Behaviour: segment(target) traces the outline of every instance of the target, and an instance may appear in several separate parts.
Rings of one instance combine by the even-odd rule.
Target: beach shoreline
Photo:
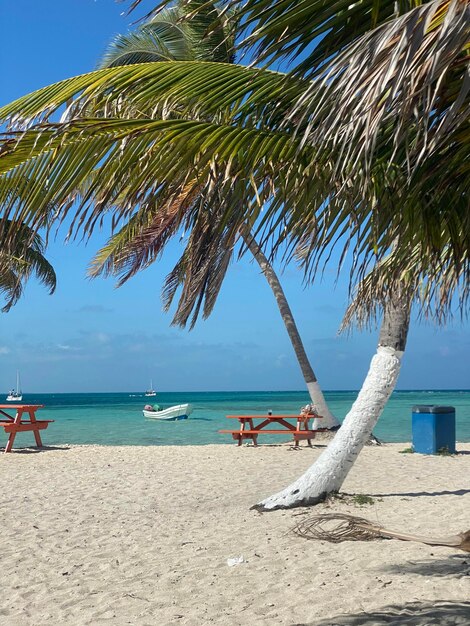
[[[54,421],[45,434],[44,440],[48,445],[81,444],[124,445],[182,445],[231,444],[232,438],[217,431],[231,427],[226,414],[265,415],[270,409],[275,414],[298,414],[300,408],[310,401],[306,390],[293,392],[159,392],[156,400],[160,406],[166,407],[188,402],[194,407],[190,419],[167,423],[143,418],[142,410],[146,403],[143,394],[139,397],[123,393],[105,393],[49,394],[27,395],[24,399],[26,403],[45,405],[38,413],[38,419],[50,419]],[[412,406],[425,404],[456,407],[456,435],[458,440],[470,442],[470,391],[458,392],[399,392],[392,394],[374,430],[374,434],[381,440],[388,442],[403,442],[412,438]],[[357,397],[357,392],[327,392],[325,398],[331,411],[341,422],[347,414]],[[283,437],[264,435],[262,443],[279,443]],[[32,442],[31,435],[26,434],[18,439],[18,446]]]
[[[453,624],[452,606],[460,617],[470,597],[470,556],[455,549],[391,540],[334,544],[305,540],[291,532],[298,520],[323,512],[341,512],[364,517],[394,530],[430,536],[450,535],[469,529],[470,443],[457,443],[457,456],[431,456],[401,453],[410,443],[365,446],[342,488],[345,496],[314,507],[260,514],[249,507],[285,486],[302,473],[324,449],[324,445],[293,450],[291,444],[247,446],[213,444],[192,446],[130,446],[62,445],[36,453],[33,449],[18,449],[0,459],[7,487],[2,490],[2,522],[1,555],[3,574],[0,620],[11,625],[84,624],[219,624],[223,625],[270,624],[388,623],[379,614],[394,615],[401,610],[430,612],[435,603],[450,603],[439,623]],[[354,495],[367,495],[373,502],[359,507]],[[369,622],[360,613],[377,616]],[[229,559],[242,561],[230,567]]]

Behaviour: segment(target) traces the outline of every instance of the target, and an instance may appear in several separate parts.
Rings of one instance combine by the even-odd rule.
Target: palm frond
[[[304,137],[316,145],[322,142],[337,154],[337,167],[333,172],[337,181],[346,165],[350,177],[360,162],[365,173],[369,172],[373,160],[384,157],[412,170],[436,150],[452,144],[456,133],[468,123],[470,108],[470,8],[469,2],[436,0],[418,7],[360,37],[330,63],[320,84],[313,84],[298,103],[294,115],[309,117],[309,129]]]
[[[117,35],[107,48],[99,64],[100,67],[111,67],[159,61],[184,60],[188,61],[195,58],[194,49],[190,44],[190,27],[188,23],[182,21],[183,11],[178,7],[172,7],[159,13],[158,19],[139,26],[136,30],[129,33]]]
[[[120,276],[118,286],[122,285],[139,271],[149,266],[163,251],[169,240],[174,237],[187,219],[187,213],[192,204],[195,193],[192,186],[189,187],[166,204],[158,204],[158,196],[150,196],[140,205],[139,209],[118,232],[114,233],[106,245],[97,254],[94,258],[89,269],[89,275],[93,277],[100,275],[111,276]]]
[[[52,265],[45,258],[42,253],[32,248],[27,250],[24,260],[29,266],[41,284],[43,284],[48,290],[49,294],[54,294],[57,284],[57,280],[55,271]]]
[[[46,286],[51,294],[56,290],[56,275],[53,268],[44,256],[45,244],[40,236],[24,224],[13,224],[4,218],[0,219],[0,292],[5,296],[6,302],[1,311],[7,312],[16,304],[23,294],[24,285],[33,273],[39,281]],[[6,236],[15,225],[15,236],[12,240]]]
[[[362,0],[353,3],[341,1],[312,0],[280,2],[276,0],[233,0],[226,5],[236,11],[237,20],[243,23],[247,36],[241,45],[251,49],[256,45],[260,56],[273,60],[281,56],[302,58],[295,70],[315,80],[297,105],[292,119],[309,121],[309,140],[317,146],[319,140],[327,142],[328,150],[338,147],[336,177],[347,166],[355,172],[357,159],[363,159],[363,174],[368,174],[372,158],[378,156],[377,147],[389,145],[387,159],[391,160],[403,148],[399,158],[411,168],[441,144],[452,142],[454,133],[469,116],[470,68],[470,0]],[[192,15],[207,8],[208,2],[186,2],[188,7],[192,6]]]
[[[258,61],[265,60],[272,62],[282,59],[290,61],[298,72],[312,77],[319,72],[324,64],[360,36],[397,15],[416,6],[418,0],[360,0],[353,2],[342,0],[289,0],[281,2],[277,0],[227,0],[223,6],[223,12],[230,12],[233,18],[240,26],[238,49],[255,57]],[[199,12],[208,10],[213,3],[201,1],[197,2],[188,0],[184,3],[187,8],[187,19],[193,19]],[[159,14],[172,0],[161,0],[149,15]],[[132,11],[141,2],[137,1],[131,5]]]
[[[306,89],[307,84],[300,80],[286,77],[283,73],[215,62],[181,62],[177,63],[160,62],[108,68],[62,81],[22,97],[12,103],[0,108],[0,120],[22,127],[49,120],[51,116],[72,100],[75,117],[92,112],[97,116],[125,117],[129,115],[140,117],[166,117],[165,111],[189,112],[193,118],[199,114],[206,116],[230,114],[230,118],[242,120],[247,124],[274,124],[282,118]]]
[[[390,294],[400,294],[404,302],[414,302],[419,315],[440,325],[453,315],[453,310],[459,310],[462,317],[468,316],[467,304],[470,296],[470,264],[468,256],[461,258],[461,265],[458,269],[452,261],[452,253],[448,247],[432,255],[417,242],[414,248],[404,248],[397,244],[397,249],[379,263],[359,283],[354,290],[352,299],[345,313],[340,330],[346,331],[353,327],[367,327],[379,321],[385,303],[390,300]]]
[[[194,181],[194,167],[197,162],[199,180],[211,184],[213,162],[223,163],[225,185],[239,177],[247,180],[247,170],[255,183],[246,193],[262,195],[266,178],[275,170],[295,171],[297,146],[287,134],[227,125],[185,120],[154,121],[150,120],[94,119],[71,122],[59,127],[43,128],[38,134],[49,148],[27,159],[28,148],[4,154],[0,161],[5,173],[0,175],[0,200],[4,205],[5,215],[14,210],[17,219],[21,219],[33,227],[43,216],[51,204],[62,209],[58,212],[63,220],[72,202],[79,201],[73,224],[89,234],[102,217],[104,208],[116,205],[115,222],[131,215],[138,206],[151,196],[162,198],[165,203],[187,185],[188,176]],[[19,136],[17,145],[35,147],[38,131],[30,130]],[[29,180],[28,188],[20,201],[9,193],[18,180]],[[243,153],[243,161],[238,158]]]
[[[51,150],[31,159],[21,158],[19,165],[9,167],[6,176],[0,176],[0,200],[16,176],[30,180],[28,201],[22,214],[14,203],[16,215],[26,218],[36,213],[40,218],[50,202],[61,208],[62,217],[73,200],[80,201],[73,225],[83,233],[90,233],[106,212],[112,212],[114,224],[129,217],[152,198],[159,211],[182,195],[206,188],[205,195],[215,201],[209,192],[214,187],[214,164],[224,176],[217,178],[217,187],[222,190],[216,201],[224,203],[225,216],[219,225],[221,233],[243,203],[245,207],[236,218],[240,226],[247,220],[283,242],[286,231],[293,250],[310,233],[314,237],[309,242],[305,256],[310,278],[314,277],[319,260],[337,242],[356,251],[356,277],[365,274],[372,261],[385,258],[389,253],[391,243],[400,231],[404,250],[414,244],[416,231],[423,237],[423,250],[429,249],[428,260],[447,244],[450,263],[464,275],[468,272],[469,227],[465,200],[468,196],[468,168],[464,163],[461,179],[455,178],[451,189],[456,201],[448,203],[445,191],[446,172],[422,171],[416,181],[416,189],[405,186],[397,170],[391,179],[389,167],[374,170],[377,202],[371,206],[369,198],[360,197],[354,188],[349,199],[344,189],[335,190],[327,186],[330,174],[328,161],[314,163],[311,147],[304,146],[287,134],[227,125],[185,120],[154,121],[150,120],[95,119],[78,121],[50,129]],[[240,181],[240,204],[232,206],[228,200],[233,181]],[[35,131],[26,131],[19,140],[35,145]],[[467,184],[467,195],[461,195]]]
[[[234,252],[234,247],[239,235],[239,222],[237,217],[243,207],[231,211],[231,218],[229,222],[224,215],[226,204],[236,202],[237,193],[232,193],[229,201],[225,196],[223,202],[215,202],[212,206],[208,205],[207,197],[200,193],[196,204],[201,204],[204,197],[204,207],[196,207],[195,219],[191,225],[190,235],[182,257],[167,278],[163,290],[164,309],[169,309],[179,288],[182,288],[172,323],[184,327],[189,323],[193,329],[201,310],[204,318],[208,317],[213,309]],[[224,227],[220,228],[220,222],[224,222]]]

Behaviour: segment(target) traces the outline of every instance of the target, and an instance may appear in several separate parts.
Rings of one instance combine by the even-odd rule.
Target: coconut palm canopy
[[[349,146],[348,155],[375,154],[376,144],[381,131],[392,125],[394,132],[385,134],[388,142],[392,136],[394,148],[405,147],[410,155],[418,157],[449,140],[446,134],[468,121],[470,80],[468,57],[470,42],[470,0],[361,0],[353,3],[323,0],[303,0],[288,3],[277,0],[227,0],[224,6],[243,27],[240,48],[257,54],[259,60],[290,59],[296,74],[315,79],[303,98],[295,107],[296,114],[312,116],[314,128],[309,127],[306,134],[313,140],[326,140],[346,146],[354,139],[359,145]],[[187,16],[207,11],[208,2],[188,2]],[[169,3],[163,0],[157,10]],[[131,8],[141,3],[137,0]]]
[[[239,17],[249,31],[245,46],[258,42],[258,52],[267,58],[309,51],[295,76],[259,68],[198,61],[149,63],[105,69],[49,86],[0,109],[0,118],[25,129],[4,137],[0,158],[0,198],[7,214],[14,212],[34,228],[52,201],[62,218],[74,204],[74,228],[88,235],[103,216],[111,213],[114,223],[123,218],[160,228],[157,238],[172,237],[181,226],[199,224],[201,254],[191,261],[200,266],[212,251],[214,240],[230,248],[241,224],[255,225],[274,246],[286,240],[290,251],[301,249],[310,278],[334,242],[354,251],[353,275],[360,278],[375,261],[381,262],[394,250],[387,264],[387,273],[377,272],[371,288],[377,297],[406,282],[412,294],[444,315],[456,290],[460,290],[462,305],[468,296],[470,236],[468,154],[468,2],[298,2],[290,4],[249,0],[241,6]],[[11,188],[27,178],[28,187],[20,202],[9,195]],[[52,116],[71,100],[72,104],[59,124]],[[187,3],[197,10],[214,8],[210,2]],[[311,52],[309,47],[319,35],[324,38]],[[208,297],[218,292],[216,281]]]

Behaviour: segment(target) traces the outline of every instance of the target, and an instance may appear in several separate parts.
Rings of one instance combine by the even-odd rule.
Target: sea
[[[225,419],[227,414],[255,414],[264,415],[270,410],[275,414],[297,414],[302,406],[310,402],[306,391],[261,391],[257,392],[161,392],[154,398],[146,398],[143,392],[23,394],[23,402],[29,404],[41,404],[45,407],[37,412],[37,418],[55,420],[42,435],[46,446],[73,444],[123,445],[196,445],[233,443],[230,435],[218,433],[219,429],[236,427],[232,420]],[[456,440],[463,442],[470,442],[470,390],[434,391],[394,391],[374,431],[375,436],[385,442],[411,442],[412,407],[416,405],[440,405],[456,407]],[[177,421],[161,421],[144,418],[142,412],[144,405],[157,403],[163,408],[173,405],[190,402],[194,407],[189,419]],[[357,396],[357,391],[326,391],[325,396],[332,411],[341,422]],[[32,433],[27,432],[18,434],[14,447],[26,447],[32,445]],[[265,435],[260,443],[281,442],[283,437]],[[0,437],[7,438],[1,430]],[[287,435],[285,441],[291,441]]]

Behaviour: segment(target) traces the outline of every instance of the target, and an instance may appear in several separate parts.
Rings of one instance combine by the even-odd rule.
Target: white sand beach
[[[309,514],[338,511],[362,516],[393,529],[433,536],[451,534],[470,529],[470,444],[457,445],[461,454],[452,458],[399,453],[407,443],[364,448],[342,489],[346,494],[368,494],[375,503],[358,507],[351,497],[307,509],[260,514],[249,507],[287,484],[309,466],[323,448],[292,450],[290,445],[243,447],[228,445],[174,447],[117,447],[73,446],[39,452],[16,450],[0,457],[3,485],[1,500],[1,576],[0,623],[10,626],[123,624],[151,625],[346,624],[470,624],[470,555],[450,548],[390,540],[333,544],[302,539],[291,532],[292,526]],[[242,556],[243,563],[230,567],[226,560]]]

